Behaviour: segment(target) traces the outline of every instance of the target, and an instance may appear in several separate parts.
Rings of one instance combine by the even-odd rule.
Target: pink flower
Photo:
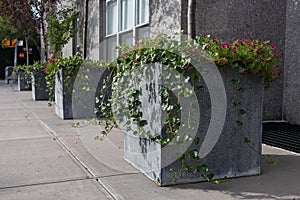
[[[228,48],[230,46],[227,44],[221,44],[221,47],[224,49]]]
[[[235,54],[236,53],[237,53],[238,48],[236,47],[235,46],[233,50]]]
[[[265,68],[263,72],[266,73],[269,71],[266,69]]]
[[[274,49],[273,52],[276,53],[279,51],[276,49]]]
[[[205,32],[203,35],[202,33],[202,37],[206,37],[207,35]]]
[[[281,57],[284,55],[281,51],[280,56]]]
[[[260,51],[256,51],[256,55],[260,55]]]
[[[277,47],[274,45],[272,45],[271,48],[274,49]]]
[[[276,78],[277,77],[277,73],[275,72],[273,72],[272,75],[273,78]]]

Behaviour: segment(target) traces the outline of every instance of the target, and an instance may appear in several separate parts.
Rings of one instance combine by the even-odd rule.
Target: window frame
[[[134,14],[133,15],[133,26],[124,30],[122,30],[122,5],[122,1],[124,0],[105,0],[105,38],[108,38],[112,37],[117,36],[117,44],[120,44],[120,35],[128,33],[132,31],[133,37],[133,44],[137,43],[135,39],[137,35],[137,29],[145,27],[149,25],[150,16],[149,15],[150,6],[148,1],[148,8],[145,9],[148,9],[148,20],[146,20],[146,22],[139,24],[138,23],[138,18],[140,14],[139,7],[138,8],[139,3],[138,0],[133,0],[133,6],[132,10]],[[117,3],[117,18],[116,16],[117,22],[117,32],[115,33],[108,34],[108,29],[109,25],[108,20],[108,3],[113,2],[111,1],[116,1]]]

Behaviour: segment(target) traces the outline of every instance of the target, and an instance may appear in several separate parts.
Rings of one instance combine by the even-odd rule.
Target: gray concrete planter
[[[199,139],[199,144],[197,145],[192,142],[187,148],[185,152],[195,149],[199,149],[200,159],[191,162],[199,166],[205,164],[208,168],[209,172],[214,174],[215,178],[234,177],[257,175],[261,173],[260,155],[261,149],[263,101],[263,95],[264,89],[262,80],[256,77],[247,75],[243,76],[238,73],[234,72],[229,68],[220,69],[221,80],[223,79],[225,91],[225,100],[220,99],[213,99],[212,95],[220,93],[222,88],[213,83],[209,86],[206,84],[204,92],[197,96],[200,113],[193,113],[194,117],[199,119],[196,135]],[[176,145],[171,146],[169,145],[163,148],[159,143],[153,142],[146,138],[142,138],[135,136],[130,132],[124,133],[124,158],[148,177],[159,185],[168,185],[182,183],[199,182],[205,180],[189,172],[180,173],[175,181],[173,171],[179,171],[181,164],[180,155],[176,153]],[[163,114],[153,110],[157,110],[157,104],[149,105],[149,102],[160,102],[161,97],[158,93],[158,89],[148,85],[157,79],[149,77],[145,82],[146,87],[142,88],[142,95],[141,100],[143,105],[147,105],[143,113],[143,118],[147,120],[158,134],[162,135],[163,127],[162,122]],[[236,100],[236,87],[231,81],[237,77],[240,81],[239,87],[245,88],[245,92],[238,97],[242,103],[241,107],[248,112],[240,118],[243,124],[240,128],[237,124],[238,116],[238,110],[233,104]],[[216,120],[220,115],[224,115],[224,125]],[[243,141],[246,137],[251,139],[251,147]],[[225,113],[217,109],[225,106]],[[214,135],[219,129],[221,135]],[[206,78],[211,78],[207,73]],[[183,117],[182,122],[186,121]],[[158,74],[156,72],[151,74]]]
[[[20,70],[18,73],[18,90],[21,91],[28,91],[32,90],[30,82],[27,81],[29,80],[26,80],[24,71]]]
[[[42,100],[49,100],[49,96],[47,90],[46,84],[46,80],[45,78],[46,74],[43,72],[41,72],[37,74],[32,74],[32,96],[33,100],[37,101]]]
[[[99,94],[100,88],[102,88],[102,84],[104,79],[108,76],[110,72],[104,69],[90,68],[86,68],[82,66],[78,73],[72,77],[66,77],[65,70],[62,68],[56,76],[55,83],[55,107],[56,115],[63,119],[84,119],[93,118],[101,116],[101,112],[96,112],[95,108],[99,106],[96,102],[96,98]],[[106,92],[108,97],[111,93],[111,90]]]
[[[60,69],[60,71],[56,74],[55,81],[55,109],[56,115],[62,119],[73,119],[72,104],[72,98],[73,88],[75,77],[71,77],[66,75],[66,70],[64,69]]]

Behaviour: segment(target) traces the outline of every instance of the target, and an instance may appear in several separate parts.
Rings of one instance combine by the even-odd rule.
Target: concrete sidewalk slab
[[[39,139],[17,140],[0,142],[0,182],[0,188],[29,184],[40,182],[59,181],[66,179],[77,178],[83,178],[89,175],[71,158],[69,154],[62,149],[53,138],[43,138]]]
[[[27,187],[20,187],[0,190],[0,199],[11,200],[103,200],[107,199],[108,200],[113,198],[102,188],[98,186],[100,185],[96,181],[92,180],[80,180],[78,181],[74,181],[57,183],[49,184],[36,185]]]
[[[114,145],[109,142],[104,142],[106,141],[101,142],[94,139],[93,135],[88,136],[69,136],[59,137],[66,145],[78,158],[81,162],[85,163],[92,172],[96,177],[100,177],[113,176],[121,174],[125,174],[138,173],[138,171],[126,162],[123,158],[123,154],[122,150],[116,149]]]
[[[1,112],[0,117],[0,121],[7,121],[24,120],[28,120],[28,121],[36,119],[32,113],[26,109],[2,109],[0,112]]]
[[[259,176],[246,177],[233,179],[219,185],[210,184],[205,182],[201,183],[189,184],[158,188],[155,184],[145,178],[145,176],[140,174],[124,176],[117,176],[101,178],[99,179],[108,187],[113,187],[116,193],[120,194],[125,199],[138,199],[142,196],[144,200],[163,199],[183,199],[187,200],[202,199],[273,199],[296,200],[300,199],[300,189],[299,176],[300,156],[297,156],[288,154],[286,155],[274,155],[274,159],[278,160],[278,166],[273,166],[265,161],[263,162],[263,173]]]
[[[23,120],[15,120],[10,122],[6,121],[0,121],[0,141],[10,140],[23,139],[33,138],[50,137],[50,136],[41,125],[39,121],[37,120],[29,120],[31,121]]]

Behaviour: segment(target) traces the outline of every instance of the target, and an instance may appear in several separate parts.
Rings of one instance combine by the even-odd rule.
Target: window
[[[123,43],[130,44],[134,44],[136,40],[139,40],[149,36],[148,26],[149,18],[149,0],[106,0],[106,30],[107,52],[108,60],[113,60],[118,53],[111,53],[112,49],[118,44]]]

